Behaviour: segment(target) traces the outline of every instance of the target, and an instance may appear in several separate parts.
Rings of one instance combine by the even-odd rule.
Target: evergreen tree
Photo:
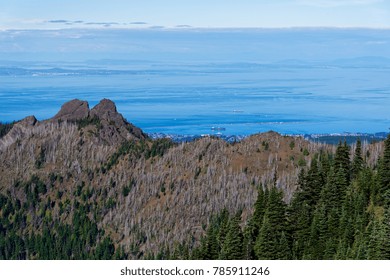
[[[334,162],[336,173],[340,170],[342,170],[340,172],[344,177],[343,181],[347,184],[349,184],[350,180],[350,166],[349,151],[349,147],[346,142],[345,140],[343,145],[341,142],[340,142],[336,150],[336,152]]]
[[[241,217],[240,219],[241,213],[238,213],[230,220],[228,230],[225,241],[222,248],[221,255],[221,259],[232,260],[242,260],[244,256],[243,247],[243,236],[242,231],[240,225]]]
[[[254,225],[254,221],[253,217],[251,218],[250,218],[247,224],[244,229],[243,236],[243,249],[244,259],[248,260],[252,260],[256,258],[255,256],[254,247],[256,239],[258,235],[258,230],[255,230],[256,226]]]
[[[382,227],[383,233],[381,241],[381,249],[380,247],[381,253],[381,257],[384,259],[390,260],[390,208],[387,208],[385,214],[384,213],[384,218],[382,223]]]
[[[384,202],[385,196],[389,196],[390,197],[389,193],[386,191],[390,191],[390,133],[384,143],[385,144],[383,157],[380,161],[378,174],[379,178],[378,198],[378,202],[381,204],[385,203]]]
[[[372,260],[377,260],[384,259],[384,257],[382,254],[382,246],[384,242],[385,236],[385,231],[383,225],[377,220],[375,220],[370,223],[370,227],[368,233],[369,233],[367,243],[368,244],[367,249],[367,259]]]
[[[255,248],[254,246],[255,253],[257,258],[261,260],[269,260],[276,259],[278,254],[278,248],[279,243],[274,234],[274,232],[269,222],[269,219],[267,213],[264,217],[261,229],[260,230],[258,238],[256,239]]]
[[[268,194],[269,196],[268,190],[264,191],[262,186],[258,186],[258,194],[257,199],[254,206],[253,223],[253,225],[254,235],[257,236],[263,220],[265,212],[267,208],[268,200]]]
[[[352,174],[352,178],[356,178],[361,170],[362,170],[364,162],[363,160],[362,153],[362,147],[361,143],[360,138],[358,138],[355,149],[351,172]]]
[[[221,248],[222,248],[224,244],[227,232],[228,232],[229,218],[229,213],[225,207],[218,218],[219,229],[217,237],[220,249]]]
[[[323,205],[316,209],[311,226],[310,237],[308,241],[307,246],[305,249],[305,255],[310,257],[312,259],[322,259],[324,254],[325,246],[326,242],[329,237],[327,225],[327,215],[325,205]]]
[[[288,239],[286,236],[286,232],[287,228],[286,225],[287,221],[286,216],[286,208],[281,191],[277,190],[276,187],[272,187],[269,192],[268,205],[267,209],[264,215],[263,223],[261,228],[255,244],[255,253],[258,259],[277,259],[282,256],[284,257],[289,254],[285,253],[287,252],[281,253],[280,243],[288,243]],[[286,250],[289,251],[289,245]],[[267,240],[268,237],[271,240]]]
[[[215,225],[211,224],[208,229],[207,232],[204,242],[205,243],[203,249],[202,255],[202,259],[207,260],[214,260],[218,259],[220,249],[218,244],[217,235],[217,230]]]
[[[279,248],[278,259],[281,260],[290,260],[292,257],[291,249],[290,246],[289,241],[285,232],[283,230],[279,243]]]

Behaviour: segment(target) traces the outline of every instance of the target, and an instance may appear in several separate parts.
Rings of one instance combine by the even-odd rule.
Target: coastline
[[[284,135],[282,136],[300,137],[313,142],[319,142],[329,144],[337,145],[341,141],[345,141],[349,144],[355,143],[359,139],[364,142],[370,143],[385,140],[389,133],[385,132],[369,133],[351,133],[347,132],[343,133],[315,134],[285,134],[277,132],[279,134]],[[265,131],[259,133],[247,135],[231,135],[217,134],[195,135],[168,134],[160,133],[150,133],[146,134],[153,139],[158,139],[167,138],[175,142],[180,143],[185,142],[189,142],[206,137],[214,137],[219,138],[226,141],[230,143],[239,142],[247,138],[257,134],[265,133]]]

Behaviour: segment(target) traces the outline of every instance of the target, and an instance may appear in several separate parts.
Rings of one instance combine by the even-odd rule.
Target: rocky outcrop
[[[64,104],[56,115],[48,121],[64,121],[80,123],[84,126],[90,124],[98,125],[96,133],[97,136],[96,141],[112,145],[120,143],[126,140],[135,139],[145,139],[146,135],[141,130],[130,123],[118,112],[115,103],[108,99],[103,99],[94,107],[90,111],[88,102],[75,99]]]
[[[117,143],[123,141],[123,139],[142,139],[146,138],[146,137],[142,130],[127,122],[121,114],[117,112],[116,106],[114,102],[108,99],[102,99],[90,112],[90,117],[99,119],[102,127],[99,132],[100,138],[110,143]]]
[[[0,150],[4,149],[13,143],[20,139],[25,138],[31,134],[31,129],[39,123],[35,117],[36,116],[29,116],[14,124],[14,125],[10,131],[1,139],[0,140]]]
[[[79,100],[78,99],[74,99],[62,105],[61,109],[60,110],[52,119],[56,120],[69,121],[75,121],[83,119],[88,117],[90,111],[88,102]]]

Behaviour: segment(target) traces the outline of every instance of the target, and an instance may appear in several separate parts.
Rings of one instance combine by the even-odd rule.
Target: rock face
[[[123,138],[128,139],[142,139],[146,138],[145,134],[140,129],[129,123],[125,120],[121,114],[117,112],[117,109],[115,103],[108,99],[102,99],[90,112],[90,118],[99,118],[102,128],[99,132],[100,138],[110,143],[116,143],[121,142]]]
[[[79,131],[83,130],[89,134],[94,134],[92,141],[96,144],[111,145],[117,145],[129,140],[137,140],[146,139],[147,135],[142,132],[142,130],[127,121],[117,110],[115,103],[108,99],[103,99],[94,107],[90,111],[88,102],[76,99],[74,99],[62,105],[61,109],[53,118],[40,122],[33,116],[27,117],[14,125],[14,126],[5,136],[0,139],[0,150],[5,149],[20,139],[28,137],[35,133],[33,130],[42,131],[47,130],[49,125],[60,125],[60,120],[68,125],[76,125]]]
[[[74,99],[62,105],[61,110],[52,118],[55,120],[70,121],[74,121],[83,119],[88,117],[89,115],[89,106],[88,102],[79,100],[78,99]]]
[[[20,121],[19,124],[25,126],[33,126],[38,122],[36,118],[34,117],[36,116],[29,116],[25,118]]]
[[[75,99],[64,104],[56,115],[48,121],[56,121],[60,120],[65,121],[75,122],[83,120],[85,124],[89,122],[96,124],[99,123],[96,134],[98,135],[97,141],[109,144],[117,144],[123,142],[124,140],[137,139],[145,139],[146,135],[138,128],[126,121],[124,117],[118,112],[115,103],[108,99],[103,99],[94,107],[90,111],[88,102]]]
[[[29,116],[16,123],[6,136],[1,139],[0,140],[0,150],[4,149],[13,143],[18,140],[26,137],[30,135],[31,133],[31,129],[35,126],[39,124],[39,123],[35,117],[36,116]]]
[[[119,126],[125,125],[125,121],[122,115],[117,112],[117,109],[115,103],[108,99],[102,99],[90,112],[90,116],[93,117],[98,117],[101,121],[105,121],[109,122],[114,123]]]

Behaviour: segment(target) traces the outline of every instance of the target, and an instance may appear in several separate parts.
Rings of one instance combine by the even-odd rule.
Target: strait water
[[[224,128],[218,132],[228,135],[244,135],[271,130],[291,134],[314,133],[372,132],[387,132],[390,126],[390,29],[312,28],[256,29],[180,29],[132,29],[0,30],[0,121],[18,120],[33,113],[40,120],[54,116],[64,102],[74,98],[86,100],[93,106],[102,98],[109,98],[116,102],[118,109],[127,119],[147,132],[196,135],[217,133],[212,127]]]
[[[245,135],[272,130],[284,133],[300,134],[307,133],[378,132],[388,131],[390,125],[390,67],[362,67],[328,64],[309,64],[203,63],[180,63],[176,64],[142,63],[129,63],[125,66],[115,67],[100,66],[92,67],[86,64],[73,65],[21,67],[2,67],[0,73],[0,121],[13,121],[33,114],[40,120],[54,116],[64,102],[74,98],[87,100],[92,108],[101,98],[109,98],[117,104],[118,110],[128,120],[149,133],[155,132],[193,135],[217,133],[211,127],[224,128],[219,132],[228,135]]]

